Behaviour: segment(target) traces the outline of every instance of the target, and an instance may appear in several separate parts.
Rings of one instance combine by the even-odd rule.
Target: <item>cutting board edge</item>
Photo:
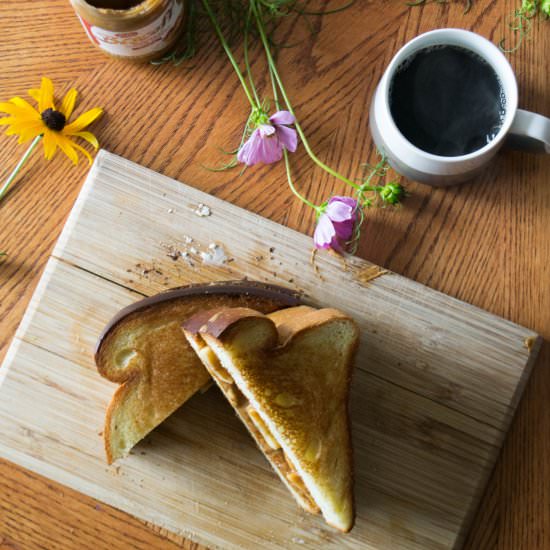
[[[72,475],[50,463],[36,458],[26,452],[7,447],[0,442],[0,458],[9,461],[45,478],[50,480],[116,509],[121,510],[137,518],[141,521],[152,523],[177,535],[209,548],[224,550],[232,548],[239,550],[243,548],[229,542],[230,546],[223,547],[200,535],[168,523],[158,515],[154,517],[146,512],[144,507],[136,504],[115,492],[104,489],[99,485],[84,479],[76,475]],[[86,484],[86,489],[82,488],[82,484]],[[68,475],[71,480],[66,480]]]
[[[97,171],[102,167],[108,169],[110,164],[115,167],[119,164],[128,166],[170,183],[184,186],[204,199],[217,204],[224,208],[234,209],[236,213],[241,212],[256,220],[273,227],[283,227],[285,231],[291,233],[301,240],[310,241],[311,237],[301,232],[262,216],[256,213],[207,193],[189,184],[153,170],[104,149],[100,149],[83,186],[82,190],[86,189],[87,194]],[[362,268],[376,267],[386,272],[382,276],[374,278],[366,283],[355,282],[360,288],[370,288],[384,285],[389,278],[406,281],[412,288],[426,289],[440,297],[458,304],[463,304],[510,326],[525,332],[524,337],[541,338],[535,330],[520,324],[488,310],[409,278],[403,275],[385,268],[366,259],[349,255],[347,259],[355,263],[359,263]],[[320,249],[317,255],[319,260],[330,263],[335,267],[341,266],[341,258]],[[60,243],[62,237],[66,232],[65,227],[59,240],[52,253],[54,257],[59,257],[65,248],[66,242]],[[75,210],[78,198],[66,223],[72,218],[78,216]],[[111,280],[115,284],[122,284],[117,281]],[[136,292],[141,292],[134,288],[130,288]],[[75,263],[77,267],[86,268]],[[97,163],[97,169],[93,169]]]

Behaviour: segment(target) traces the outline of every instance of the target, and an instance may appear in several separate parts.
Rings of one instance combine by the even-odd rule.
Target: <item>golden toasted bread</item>
[[[327,523],[345,532],[352,529],[354,518],[351,439],[348,415],[348,398],[353,358],[358,340],[358,329],[351,319],[335,309],[318,310],[305,306],[300,306],[266,315],[248,308],[221,308],[205,320],[205,316],[183,325],[184,334],[255,439],[261,449],[300,505],[309,512],[322,513]]]
[[[96,365],[100,374],[109,380],[120,384],[113,397],[106,413],[104,432],[105,448],[108,464],[127,455],[132,447],[199,390],[211,383],[211,378],[187,342],[181,331],[180,324],[200,312],[214,308],[243,306],[252,307],[265,313],[299,303],[295,293],[281,287],[246,281],[232,281],[214,284],[192,285],[165,292],[138,302],[119,312],[105,328],[97,343],[95,354]]]

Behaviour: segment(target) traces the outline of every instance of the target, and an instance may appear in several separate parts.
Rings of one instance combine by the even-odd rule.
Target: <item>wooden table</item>
[[[41,75],[51,76],[60,94],[75,85],[81,93],[80,109],[103,105],[107,113],[93,128],[104,148],[303,232],[312,233],[314,216],[290,195],[282,166],[253,168],[240,177],[238,171],[211,173],[200,166],[222,162],[217,146],[229,148],[237,142],[246,114],[246,101],[216,40],[203,21],[199,56],[179,67],[124,64],[105,57],[90,46],[67,0],[4,1],[0,3],[0,99],[5,100],[38,85]],[[469,184],[444,190],[408,183],[412,196],[401,209],[372,210],[365,224],[359,255],[399,273],[536,330],[548,340],[550,336],[550,188],[548,181],[550,158],[505,151],[485,174]],[[288,22],[280,35],[288,41],[302,40],[297,47],[283,51],[280,67],[303,124],[319,157],[355,178],[361,171],[360,163],[376,159],[368,127],[368,106],[375,86],[389,60],[401,45],[423,31],[445,26],[464,27],[496,41],[506,34],[505,20],[517,2],[477,2],[465,16],[461,2],[409,8],[398,0],[362,1],[343,13],[312,19],[315,36],[309,35],[305,26]],[[550,347],[545,343],[471,532],[467,548],[541,549],[550,547],[550,379]],[[0,459],[0,548],[199,548],[193,544]],[[0,205],[0,247],[10,255],[0,267],[0,355],[2,359],[88,170],[85,162],[75,168],[60,154],[49,164],[36,152],[12,191]],[[549,23],[535,24],[531,37],[510,59],[518,75],[521,106],[550,116]],[[333,179],[311,167],[302,149],[293,157],[300,188],[316,203],[344,189]],[[13,137],[0,136],[1,179],[5,178],[24,150]],[[264,67],[256,50],[253,65],[260,72]]]

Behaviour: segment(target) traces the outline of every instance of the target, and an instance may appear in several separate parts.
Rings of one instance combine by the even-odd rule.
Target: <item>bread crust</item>
[[[211,284],[196,284],[167,291],[130,305],[114,316],[101,333],[95,348],[95,359],[98,372],[105,378],[120,385],[115,392],[107,409],[104,430],[104,442],[108,464],[125,455],[130,448],[208,382],[210,377],[187,343],[179,327],[180,323],[203,308],[211,309],[213,305],[251,305],[266,312],[294,305],[300,300],[295,292],[282,287],[248,281],[228,281]],[[129,436],[117,432],[115,423],[120,430],[126,430],[130,425]],[[139,392],[140,400],[132,399],[133,392]],[[127,360],[118,358],[128,352]],[[175,356],[188,358],[179,361]],[[129,334],[134,339],[128,342]]]
[[[163,303],[190,296],[205,295],[235,295],[254,296],[281,303],[280,308],[298,306],[301,302],[300,293],[285,287],[255,281],[243,280],[231,280],[208,283],[196,283],[170,289],[138,301],[123,308],[107,323],[97,340],[94,350],[94,357],[101,375],[108,378],[108,373],[102,372],[101,351],[112,333],[120,323],[126,320],[128,316],[145,310]]]

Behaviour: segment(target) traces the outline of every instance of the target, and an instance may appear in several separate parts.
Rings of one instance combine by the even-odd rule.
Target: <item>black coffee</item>
[[[502,124],[505,112],[505,97],[500,80],[490,65],[474,52],[455,46],[434,46],[420,51],[398,68],[390,88],[390,109],[395,123],[404,136],[413,144],[424,151],[441,156],[458,156],[476,151],[492,140],[497,134]]]

